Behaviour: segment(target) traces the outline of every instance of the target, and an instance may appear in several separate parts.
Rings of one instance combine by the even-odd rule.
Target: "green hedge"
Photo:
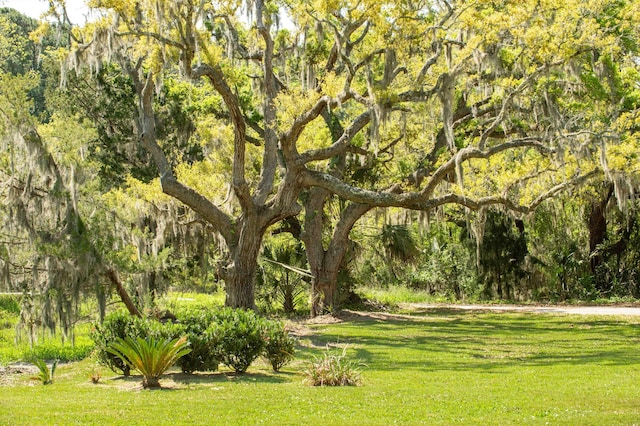
[[[184,335],[188,337],[192,351],[178,360],[178,364],[183,372],[188,373],[199,371],[216,371],[220,362],[239,373],[244,373],[259,356],[265,356],[276,372],[294,357],[295,340],[289,336],[281,322],[265,319],[250,311],[238,309],[225,308],[215,311],[208,309],[191,308],[177,314],[177,323],[162,323],[154,319],[143,319],[132,316],[124,311],[118,311],[108,315],[102,324],[96,324],[91,333],[91,337],[95,343],[98,360],[118,374],[130,375],[129,367],[120,359],[107,351],[107,347],[119,338],[153,337],[174,338]]]

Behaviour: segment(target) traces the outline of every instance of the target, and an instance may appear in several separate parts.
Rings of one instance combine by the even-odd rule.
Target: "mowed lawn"
[[[371,425],[412,424],[636,424],[640,422],[640,318],[468,312],[438,309],[408,315],[396,315],[369,313],[346,313],[339,322],[297,323],[293,325],[300,339],[297,361],[285,367],[283,373],[272,373],[263,362],[252,366],[247,374],[238,377],[225,369],[215,373],[191,377],[173,372],[161,381],[165,389],[152,391],[141,389],[139,376],[124,380],[101,367],[102,379],[96,386],[89,379],[97,364],[91,360],[59,366],[53,385],[44,386],[24,376],[0,378],[0,425],[71,424],[172,425],[178,424]],[[323,388],[306,386],[302,373],[308,361],[328,348],[338,354],[346,344],[349,358],[363,360],[362,385],[357,387]]]

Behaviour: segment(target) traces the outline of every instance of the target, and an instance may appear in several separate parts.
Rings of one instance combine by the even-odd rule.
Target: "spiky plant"
[[[350,360],[346,360],[346,346],[340,355],[331,354],[328,347],[321,357],[314,357],[313,361],[309,363],[304,372],[307,378],[308,383],[313,386],[358,386],[361,382],[361,370],[364,365],[360,359]]]
[[[160,339],[152,338],[144,339],[140,337],[133,339],[129,337],[120,338],[111,344],[107,349],[107,351],[119,357],[129,365],[141,373],[143,377],[143,388],[160,388],[159,377],[181,357],[187,354],[191,351],[187,337],[184,336],[178,339]]]
[[[56,360],[53,362],[51,368],[49,368],[44,360],[37,358],[31,362],[38,368],[39,372],[36,378],[38,379],[45,385],[52,383],[58,361]]]

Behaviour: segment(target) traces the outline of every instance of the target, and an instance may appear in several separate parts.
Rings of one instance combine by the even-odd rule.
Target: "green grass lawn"
[[[640,346],[639,319],[620,317],[587,317],[532,314],[478,313],[439,309],[403,316],[380,314],[349,314],[339,323],[298,325],[301,332],[298,361],[273,374],[264,363],[252,366],[246,375],[236,376],[225,370],[208,375],[187,376],[173,372],[160,382],[167,388],[155,391],[141,390],[139,377],[124,379],[102,369],[102,382],[95,385],[88,380],[96,364],[90,360],[58,366],[54,384],[46,386],[22,376],[17,379],[0,378],[0,424],[15,425],[53,424],[150,424],[159,425],[190,424],[356,424],[371,425],[410,424],[632,424],[640,421]],[[329,344],[338,353],[347,344],[350,358],[360,358],[365,364],[362,387],[316,388],[305,385],[302,373],[305,362],[322,353]]]

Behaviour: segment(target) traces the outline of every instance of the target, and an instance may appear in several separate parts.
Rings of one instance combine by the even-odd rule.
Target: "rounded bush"
[[[196,310],[191,310],[183,314],[179,318],[183,333],[187,334],[190,344],[191,352],[185,355],[178,360],[178,364],[183,372],[191,374],[196,371],[216,371],[218,368],[219,360],[216,353],[215,341],[211,333],[208,329],[213,321],[215,315],[209,310],[200,309]]]
[[[109,314],[105,318],[102,324],[95,324],[90,333],[91,339],[95,342],[98,361],[105,365],[116,373],[120,373],[126,376],[130,376],[130,366],[119,357],[107,351],[108,347],[119,339],[141,337],[145,337],[150,334],[152,327],[147,320],[133,316],[125,311],[120,310]],[[153,334],[160,333],[156,329]]]
[[[216,313],[214,322],[207,330],[214,342],[217,357],[222,363],[238,373],[244,373],[257,357],[261,355],[264,348],[263,332],[264,328],[264,320],[259,317],[252,311],[237,309],[225,308]]]
[[[270,363],[274,371],[279,371],[282,367],[288,363],[294,358],[296,339],[289,335],[283,323],[278,321],[266,321],[264,329],[264,346],[263,355]]]

